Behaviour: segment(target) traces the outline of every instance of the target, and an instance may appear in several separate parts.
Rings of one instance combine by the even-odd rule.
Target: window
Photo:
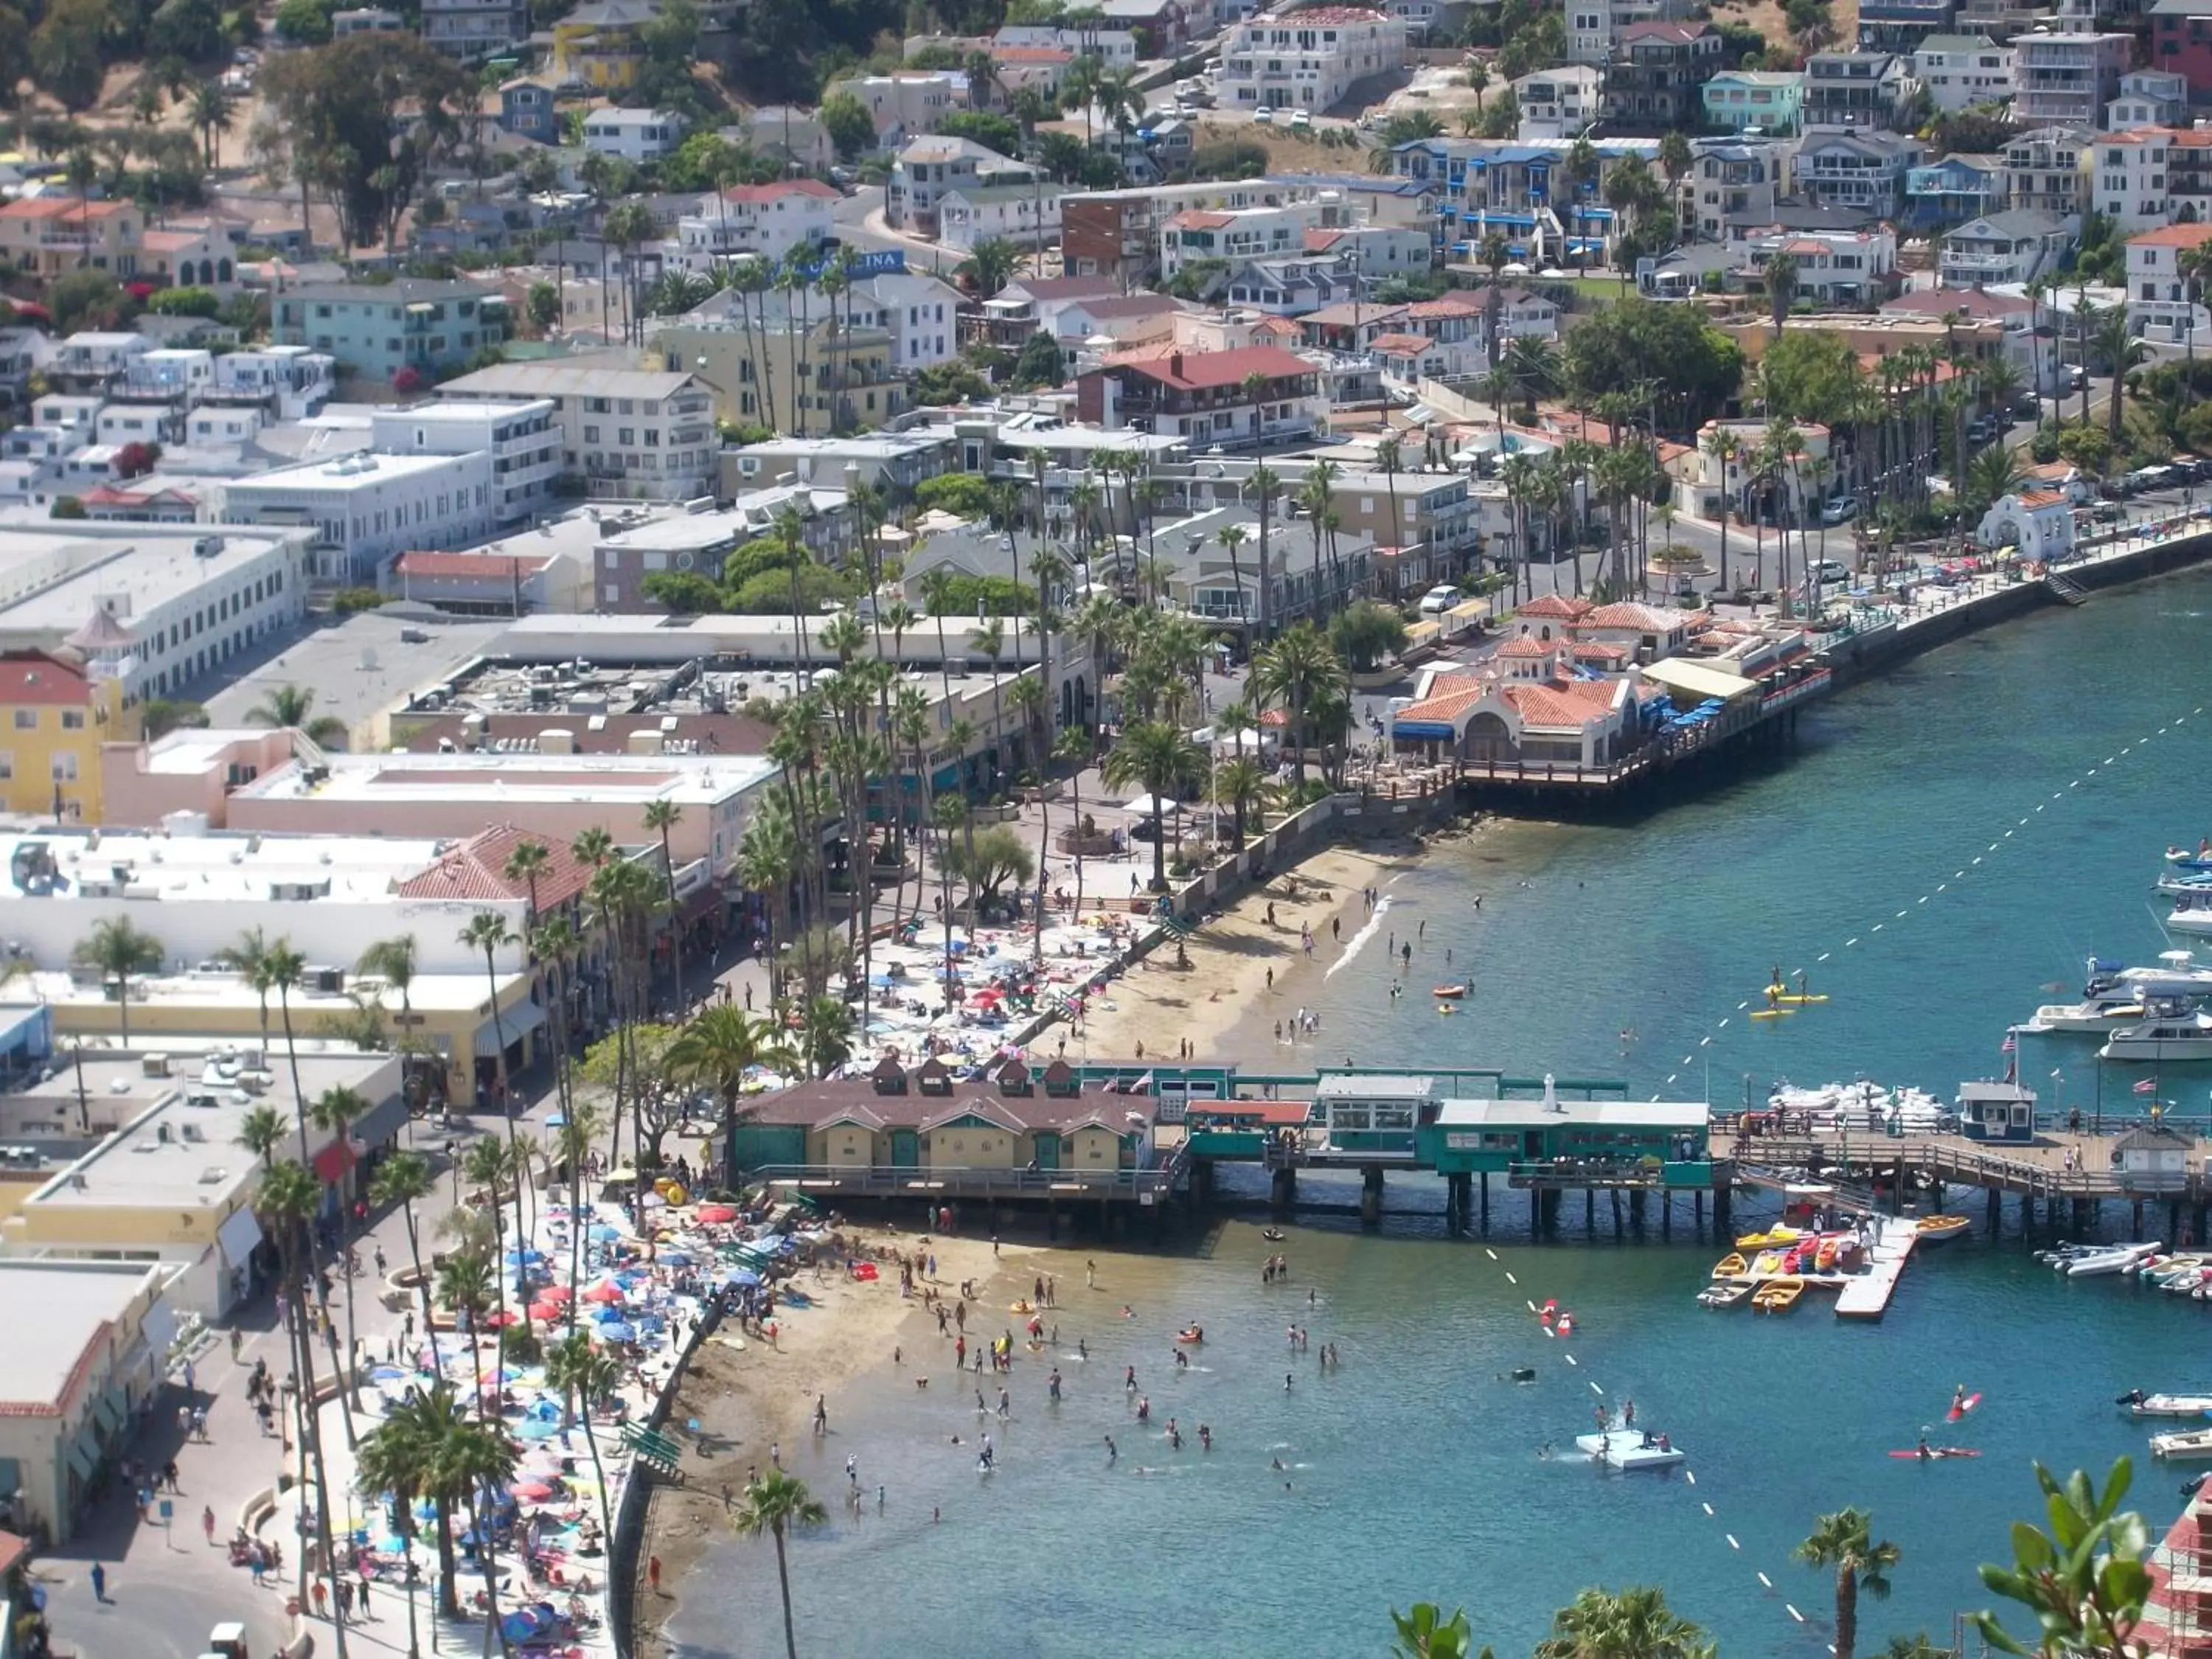
[[[56,753],[52,761],[52,780],[56,782],[76,782],[78,779],[78,756],[74,750]]]
[[[35,708],[19,708],[14,711],[14,728],[20,731],[37,730],[38,726],[38,714]]]
[[[64,730],[83,730],[86,724],[84,710],[79,709],[63,709],[61,718],[61,724]]]
[[[10,781],[14,776],[12,751],[0,751],[0,781]]]

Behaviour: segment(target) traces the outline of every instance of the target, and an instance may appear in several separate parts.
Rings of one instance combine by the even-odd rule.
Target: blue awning
[[[1455,740],[1458,734],[1449,724],[1438,722],[1396,720],[1393,722],[1391,730],[1394,738],[1407,738],[1449,741]]]

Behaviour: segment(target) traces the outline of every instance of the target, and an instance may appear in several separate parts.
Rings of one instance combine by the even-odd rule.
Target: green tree
[[[725,1184],[735,1190],[740,1180],[735,1160],[734,1134],[748,1073],[757,1067],[780,1072],[794,1064],[794,1058],[769,1018],[756,1018],[732,1004],[715,1004],[688,1021],[668,1052],[668,1066],[679,1078],[712,1091],[720,1107]]]
[[[811,1496],[803,1481],[778,1469],[749,1484],[732,1516],[732,1524],[741,1535],[757,1539],[764,1535],[773,1539],[776,1553],[787,1659],[796,1659],[797,1655],[787,1551],[787,1536],[796,1528],[822,1525],[828,1520],[828,1510]]]
[[[1474,1651],[1470,1625],[1464,1608],[1456,1609],[1447,1618],[1435,1604],[1416,1603],[1407,1613],[1391,1613],[1395,1634],[1390,1659],[1473,1659]],[[1490,1649],[1482,1650],[1482,1659],[1491,1659]]]
[[[987,300],[994,297],[1005,287],[1020,264],[1022,252],[1012,241],[1004,238],[988,238],[971,247],[969,258],[957,268],[957,274],[971,282],[979,298]]]
[[[1018,355],[1009,382],[1016,391],[1059,386],[1065,377],[1066,368],[1063,355],[1055,339],[1042,329],[1030,335]]]
[[[592,1413],[617,1399],[623,1379],[622,1366],[613,1355],[594,1348],[589,1332],[574,1328],[550,1348],[546,1355],[546,1378],[550,1386],[562,1391],[565,1419],[580,1413],[594,1470],[604,1536],[613,1536],[613,1525],[603,1462],[598,1446]]]
[[[951,860],[952,872],[969,890],[971,906],[991,902],[1010,884],[1018,890],[1027,886],[1036,877],[1036,860],[1028,842],[1008,825],[997,825],[980,830],[962,845],[946,849],[943,856]]]
[[[1649,384],[1658,389],[1655,401],[1662,428],[1690,433],[1722,412],[1741,386],[1746,359],[1735,340],[1707,324],[1698,308],[1648,301],[1632,295],[1607,307],[1572,329],[1561,352],[1561,374],[1571,401],[1588,400],[1593,406],[1598,397],[1621,388]]]
[[[675,615],[711,615],[723,611],[726,599],[722,588],[713,580],[696,572],[678,571],[659,571],[647,574],[640,586],[643,598]]]
[[[1759,366],[1759,384],[1771,411],[1801,422],[1815,422],[1832,427],[1844,423],[1863,378],[1855,354],[1844,336],[1827,330],[1790,330],[1768,343]]]
[[[112,22],[106,0],[54,0],[30,38],[29,70],[33,83],[72,113],[89,108],[98,99],[104,81],[105,62],[102,42]]]
[[[2013,1559],[2007,1564],[1983,1564],[1978,1571],[1986,1588],[2026,1609],[2036,1621],[2038,1634],[2032,1645],[2008,1633],[1993,1611],[1978,1613],[1974,1622],[1986,1644],[2006,1655],[2039,1655],[2048,1659],[2118,1659],[2136,1650],[2133,1638],[2153,1586],[2144,1559],[2152,1540],[2142,1516],[2119,1508],[2131,1481],[2132,1462],[2124,1456],[2115,1463],[2101,1491],[2080,1470],[2061,1483],[2039,1462],[2033,1467],[2051,1528],[2048,1533],[2023,1521],[2012,1528]]]
[[[173,731],[185,728],[205,728],[210,722],[203,705],[190,701],[157,698],[149,700],[141,706],[142,729],[143,736],[149,743]]]
[[[972,109],[957,111],[939,119],[935,129],[939,134],[966,138],[990,149],[1001,156],[1018,156],[1022,149],[1021,134],[1016,122],[1006,116],[989,112]]]
[[[1298,749],[1297,772],[1300,783],[1304,781],[1305,753],[1310,747],[1316,712],[1342,698],[1346,687],[1346,669],[1336,652],[1309,622],[1301,620],[1254,656],[1251,690],[1260,705],[1282,708],[1291,720],[1294,745]]]
[[[324,747],[341,746],[348,735],[345,723],[337,716],[312,714],[318,694],[289,683],[273,690],[244,715],[246,724],[278,729],[300,729],[313,742]]]
[[[103,984],[112,981],[116,986],[121,1044],[126,1050],[130,1045],[129,1012],[131,976],[157,971],[164,960],[164,948],[159,938],[139,929],[129,917],[106,917],[95,922],[88,936],[75,947],[71,959],[99,970]]]
[[[831,141],[841,160],[848,163],[878,148],[878,136],[872,115],[858,98],[848,93],[836,93],[825,99],[817,109],[817,118]]]
[[[542,335],[549,333],[562,321],[562,299],[554,283],[540,281],[531,283],[526,296],[526,311],[532,325]]]
[[[1717,1650],[1699,1626],[1672,1612],[1657,1587],[1636,1587],[1616,1594],[1595,1588],[1581,1591],[1571,1605],[1554,1613],[1552,1632],[1534,1648],[1534,1659],[1712,1659]]]
[[[1151,797],[1150,821],[1154,854],[1152,886],[1157,892],[1166,890],[1163,800],[1185,793],[1203,773],[1204,757],[1200,750],[1174,724],[1148,720],[1127,727],[1106,759],[1101,776],[1108,787],[1118,790],[1139,787]]]
[[[436,1179],[425,1156],[413,1150],[402,1150],[388,1155],[378,1167],[370,1183],[370,1200],[379,1206],[401,1210],[426,1337],[433,1358],[433,1369],[441,1370],[431,1297],[431,1279],[422,1268],[417,1206],[435,1191]]]
[[[1887,1598],[1892,1586],[1888,1576],[1902,1554],[1894,1544],[1872,1538],[1869,1516],[1854,1507],[1820,1516],[1814,1530],[1793,1552],[1798,1560],[1813,1568],[1833,1568],[1836,1613],[1834,1659],[1854,1659],[1856,1646],[1858,1597],[1862,1590],[1879,1599]]]
[[[275,1152],[291,1131],[291,1127],[274,1107],[263,1101],[250,1108],[241,1121],[236,1140],[262,1163],[264,1171],[274,1168]]]
[[[1328,633],[1329,642],[1355,672],[1367,673],[1379,668],[1384,659],[1403,651],[1407,632],[1402,618],[1392,608],[1363,599],[1331,619]]]
[[[974,473],[948,473],[922,481],[914,488],[915,506],[923,512],[942,511],[966,520],[981,520],[992,512],[991,483],[982,477]]]

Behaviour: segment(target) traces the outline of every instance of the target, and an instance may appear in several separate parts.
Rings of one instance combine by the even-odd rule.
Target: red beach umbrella
[[[717,1204],[701,1205],[695,1212],[696,1218],[702,1224],[722,1224],[736,1220],[738,1212],[732,1206]]]
[[[567,1285],[555,1285],[542,1289],[538,1294],[538,1301],[565,1304],[571,1299],[572,1292]]]
[[[483,1322],[488,1328],[499,1328],[521,1323],[522,1316],[509,1310],[501,1310],[487,1316]]]
[[[611,1281],[602,1281],[584,1291],[584,1299],[593,1303],[611,1304],[625,1301],[625,1295],[620,1287]]]
[[[531,1319],[539,1321],[552,1321],[559,1319],[565,1311],[563,1304],[543,1298],[531,1303],[528,1311]]]
[[[524,1501],[543,1501],[553,1496],[553,1488],[544,1481],[519,1481],[509,1487],[511,1496]]]

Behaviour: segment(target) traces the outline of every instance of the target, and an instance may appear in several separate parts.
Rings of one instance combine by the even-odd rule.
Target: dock
[[[1835,1311],[1838,1319],[1878,1320],[1884,1315],[1917,1241],[1917,1229],[1909,1222],[1876,1216],[1871,1218],[1877,1234],[1868,1251],[1869,1265],[1864,1273],[1850,1277],[1838,1293]]]

